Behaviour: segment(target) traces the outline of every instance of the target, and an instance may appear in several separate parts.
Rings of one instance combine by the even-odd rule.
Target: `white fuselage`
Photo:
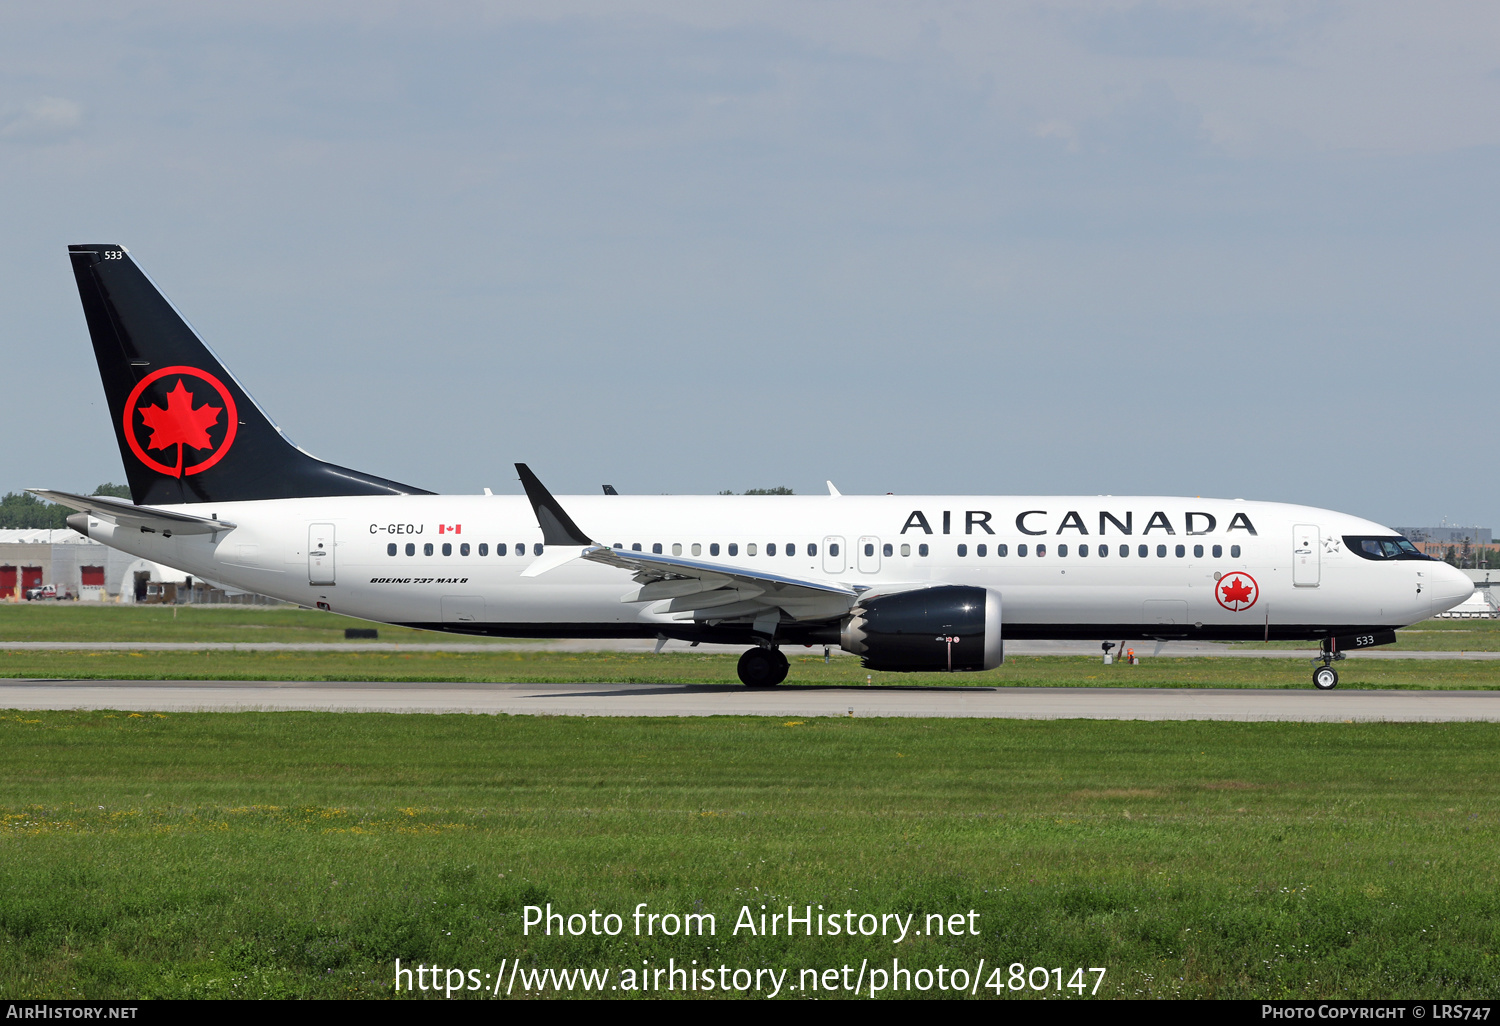
[[[1312,628],[1399,627],[1422,620],[1467,598],[1473,584],[1440,561],[1365,559],[1348,550],[1344,536],[1394,536],[1388,527],[1333,511],[1276,503],[1172,497],[589,496],[559,497],[580,528],[601,544],[679,555],[732,568],[881,591],[936,583],[987,587],[1003,594],[1006,637],[1105,638],[1116,636],[1230,638],[1311,636]],[[164,507],[237,525],[214,536],[149,534],[90,520],[90,536],[134,554],[244,590],[375,621],[463,632],[526,636],[681,636],[685,625],[660,603],[624,604],[621,596],[636,589],[626,571],[575,559],[537,577],[523,577],[543,540],[526,496],[420,496],[304,498]],[[1226,576],[1238,590],[1223,602]]]

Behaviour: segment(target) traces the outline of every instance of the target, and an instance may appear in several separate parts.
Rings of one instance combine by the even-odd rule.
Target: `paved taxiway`
[[[787,686],[757,691],[733,686],[646,684],[406,684],[274,682],[175,682],[105,681],[65,682],[48,680],[0,682],[0,709],[120,709],[167,712],[176,711],[290,710],[617,716],[677,716],[744,715],[784,717],[854,716],[1056,719],[1294,721],[1500,721],[1500,691],[1361,691],[1078,688],[898,687],[827,687]]]

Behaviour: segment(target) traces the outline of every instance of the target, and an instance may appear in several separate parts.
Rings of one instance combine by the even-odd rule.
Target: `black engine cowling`
[[[841,648],[860,657],[865,668],[887,671],[977,670],[994,668],[1003,661],[1000,594],[990,589],[961,586],[940,586],[871,597],[853,609],[841,629]]]

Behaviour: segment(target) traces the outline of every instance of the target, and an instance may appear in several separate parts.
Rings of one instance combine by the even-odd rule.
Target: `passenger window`
[[[446,557],[452,555],[452,544],[444,542],[441,547],[442,555]]]
[[[957,555],[960,557],[967,557],[967,545],[961,543],[957,545]]]
[[[619,550],[623,550],[623,543],[617,542],[611,546],[615,549]],[[499,554],[503,555],[505,553],[502,551]],[[500,547],[503,551],[503,546]]]
[[[866,557],[874,557],[874,547],[873,543],[866,543],[864,546],[864,553]]]
[[[710,543],[709,552],[711,556],[718,556],[720,553],[720,547],[719,543]]]
[[[795,543],[786,543],[786,556],[796,556],[796,548]]]
[[[747,543],[746,550],[746,555],[751,557],[758,555],[758,548],[756,543]]]
[[[836,557],[840,555],[840,547],[838,543],[830,543],[829,550],[829,556]]]
[[[893,547],[891,543],[884,543],[882,548],[884,556],[889,557],[893,555]]]
[[[1089,553],[1089,544],[1080,544],[1078,547],[1078,555],[1081,557],[1086,557]]]
[[[1046,553],[1046,544],[1036,544],[1035,553],[1037,558],[1045,557]]]
[[[921,543],[918,547],[918,554],[922,557],[927,557],[929,554],[929,545],[925,543]]]
[[[389,543],[387,546],[387,552],[388,556],[397,556],[397,543]]]
[[[1156,553],[1158,558],[1164,558],[1167,553],[1167,547],[1163,544],[1158,544]]]
[[[470,546],[467,542],[460,545],[460,556],[466,556],[470,555]]]
[[[1103,558],[1108,556],[1110,551],[1108,544],[1099,544],[1097,548],[1097,553],[1099,557]]]
[[[1223,550],[1221,545],[1215,544],[1212,548],[1212,555],[1215,559],[1222,558]]]
[[[514,547],[514,554],[519,557],[524,557],[526,553],[526,543],[516,543]]]
[[[1238,545],[1231,545],[1230,552],[1231,558],[1240,559],[1241,551],[1241,547]]]
[[[1185,546],[1181,544],[1175,545],[1175,553],[1176,557],[1181,558],[1185,557],[1186,551]]]
[[[1137,555],[1141,558],[1146,558],[1149,554],[1149,546],[1142,544],[1138,546]]]
[[[632,551],[642,551],[642,547],[641,543],[637,542],[632,544]]]
[[[1119,546],[1119,557],[1124,558],[1129,556],[1129,547],[1126,543]],[[1143,551],[1141,555],[1145,555]],[[1142,549],[1144,549],[1143,545]]]
[[[508,553],[507,543],[497,543],[495,550],[497,557],[505,557]],[[620,547],[618,543],[614,547],[619,548]]]
[[[729,543],[728,545],[727,552],[729,556],[733,557],[738,555],[738,547],[737,543]]]
[[[900,554],[904,557],[909,557],[911,554],[911,548],[909,543],[902,543],[900,547]]]
[[[1193,555],[1194,553],[1194,558],[1202,558],[1204,554],[1204,548],[1200,543],[1194,546]]]
[[[987,547],[985,543],[976,544],[976,556],[982,558],[987,555]]]
[[[1028,544],[1022,543],[1017,545],[1017,553],[1018,557],[1026,557],[1028,554]]]
[[[542,543],[533,543],[533,554],[538,557],[542,555],[544,551],[544,547]],[[524,546],[521,551],[524,555]]]
[[[768,543],[766,547],[766,554],[769,556],[775,556],[777,553],[777,547],[776,543]]]
[[[425,543],[423,547],[423,552],[425,556],[432,556],[434,551],[434,547],[432,543]]]
[[[662,543],[653,543],[652,548],[652,554],[662,554],[663,552]]]
[[[1058,545],[1057,551],[1058,557],[1066,557],[1068,554],[1068,545],[1065,543]]]
[[[996,553],[997,557],[1006,557],[1008,554],[1008,545],[1004,543],[996,545]]]
[[[678,556],[682,555],[682,545],[679,543],[672,543],[672,553],[674,556]]]
[[[482,557],[489,555],[489,547],[487,543],[480,543],[478,546],[478,555]]]
[[[692,543],[690,551],[692,556],[700,556],[702,553],[702,547],[701,543]]]
[[[411,543],[407,543],[405,546],[405,554],[409,557],[415,555],[415,544]]]
[[[808,543],[808,555],[814,558],[817,554],[817,547],[816,543]]]

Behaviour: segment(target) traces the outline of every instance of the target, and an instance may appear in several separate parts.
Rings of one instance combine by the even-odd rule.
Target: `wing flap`
[[[582,551],[582,559],[630,571],[641,588],[622,597],[623,602],[644,602],[666,599],[670,601],[665,611],[683,619],[755,618],[777,609],[795,619],[829,619],[841,616],[853,606],[859,594],[854,588],[830,582],[797,578],[681,557],[596,546]]]

